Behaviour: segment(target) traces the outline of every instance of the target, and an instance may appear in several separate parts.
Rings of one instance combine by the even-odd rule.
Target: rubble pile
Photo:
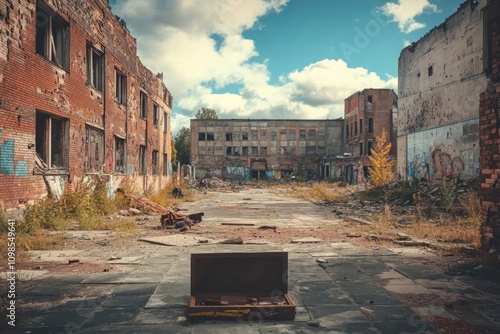
[[[202,179],[198,181],[194,180],[195,184],[190,184],[191,187],[199,189],[213,190],[222,191],[222,190],[233,191],[243,189],[243,186],[240,185],[236,183],[231,183],[215,177],[210,177],[212,178],[208,178]]]

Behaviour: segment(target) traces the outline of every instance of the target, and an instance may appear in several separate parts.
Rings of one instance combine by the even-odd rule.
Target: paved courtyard
[[[79,272],[27,271],[18,273],[16,305],[16,327],[12,328],[2,319],[0,331],[8,333],[239,333],[486,333],[500,333],[500,284],[468,276],[449,276],[441,268],[448,259],[430,251],[415,248],[382,247],[368,248],[354,245],[347,240],[308,240],[314,243],[300,241],[276,244],[271,241],[247,244],[199,243],[195,246],[168,246],[144,242],[137,242],[118,250],[98,245],[90,249],[32,252],[34,259],[67,261],[68,258],[77,258],[83,262],[98,261],[112,265],[113,270],[98,272]],[[190,253],[245,252],[263,252],[267,251],[286,251],[289,257],[289,292],[297,307],[295,321],[190,321],[187,315],[190,292]],[[203,199],[196,202],[183,204],[182,208],[190,212],[202,211],[206,214],[196,236],[217,239],[217,227],[224,223],[248,224],[233,227],[239,229],[270,225],[278,227],[309,226],[314,229],[330,224],[342,224],[330,214],[330,209],[296,199],[278,196],[265,189],[250,189],[238,192],[210,193]],[[4,297],[8,287],[4,279],[0,285]],[[209,235],[203,234],[203,226],[212,227]]]

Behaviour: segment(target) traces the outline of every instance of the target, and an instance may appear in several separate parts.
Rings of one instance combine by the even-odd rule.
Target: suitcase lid
[[[195,296],[201,294],[242,294],[263,293],[284,294],[288,292],[288,252],[262,252],[260,253],[218,253],[196,254],[191,254],[191,295]]]

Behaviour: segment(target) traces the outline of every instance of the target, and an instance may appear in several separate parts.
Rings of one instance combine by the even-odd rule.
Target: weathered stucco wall
[[[483,70],[483,18],[482,9],[488,0],[466,1],[452,16],[443,23],[429,32],[423,38],[402,50],[399,58],[398,89],[399,98],[398,139],[398,172],[401,177],[407,177],[410,166],[424,158],[415,156],[417,152],[410,146],[414,144],[405,141],[410,140],[409,135],[421,136],[427,130],[449,126],[459,128],[467,121],[476,119],[479,106],[479,95],[485,89],[487,80]],[[437,149],[442,138],[426,136],[424,146],[430,148]],[[469,151],[472,144],[468,141],[456,141],[456,145],[464,145],[455,148],[456,152]],[[478,176],[478,168],[470,168],[463,171],[463,175]],[[480,142],[477,135],[474,139],[476,150]],[[427,160],[432,152],[427,150]],[[402,147],[407,147],[408,151],[404,152]],[[437,171],[434,176],[440,176]]]

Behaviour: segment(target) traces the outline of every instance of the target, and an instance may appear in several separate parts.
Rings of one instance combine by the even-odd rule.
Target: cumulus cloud
[[[253,41],[242,36],[243,31],[258,26],[260,17],[270,13],[281,11],[289,0],[118,0],[113,6],[113,12],[126,20],[128,27],[138,42],[139,55],[143,63],[154,72],[163,72],[165,83],[174,96],[175,103],[172,118],[172,127],[174,135],[182,126],[189,127],[189,120],[195,111],[203,107],[213,108],[218,112],[219,118],[284,118],[321,119],[342,117],[345,98],[357,91],[366,88],[388,88],[397,89],[397,78],[388,77],[383,78],[363,68],[350,68],[344,60],[324,59],[287,74],[282,75],[278,83],[272,83],[266,61],[255,61],[258,52]],[[237,88],[228,93],[218,93],[229,85]]]
[[[398,0],[398,3],[388,2],[379,8],[385,16],[392,17],[392,22],[397,22],[400,30],[405,33],[408,33],[425,27],[425,23],[418,22],[414,19],[418,16],[425,13],[435,13],[439,11],[436,5],[430,3],[429,0]]]

